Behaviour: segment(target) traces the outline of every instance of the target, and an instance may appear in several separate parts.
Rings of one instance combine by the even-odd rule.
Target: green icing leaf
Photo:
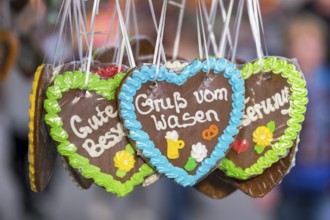
[[[256,145],[254,148],[254,150],[255,150],[257,154],[261,154],[265,149],[265,147],[260,146]]]
[[[116,173],[116,176],[120,178],[122,178],[126,176],[127,172],[122,170],[120,170],[118,169]]]
[[[276,131],[275,130],[275,121],[271,121],[267,123],[267,128],[272,132]]]
[[[133,155],[135,154],[135,151],[133,147],[129,144],[127,144],[125,148],[125,150],[129,153]]]

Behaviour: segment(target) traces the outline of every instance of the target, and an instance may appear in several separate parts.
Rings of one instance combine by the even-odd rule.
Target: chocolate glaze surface
[[[247,150],[239,154],[232,149],[228,153],[226,158],[230,159],[238,166],[244,169],[250,167],[272,147],[267,146],[261,154],[256,153],[254,149],[255,143],[254,144],[252,134],[259,126],[266,126],[268,122],[273,121],[275,122],[275,130],[273,133],[273,139],[272,144],[278,140],[280,136],[284,134],[284,130],[288,127],[287,122],[290,118],[289,114],[282,114],[281,112],[290,109],[290,101],[288,101],[274,111],[266,114],[262,108],[260,111],[261,117],[246,126],[242,125],[236,139],[240,141],[247,140],[249,144]],[[249,99],[245,107],[245,115],[248,114],[247,109],[257,104],[268,106],[268,100],[273,107],[275,103],[273,98],[275,94],[279,94],[284,101],[282,92],[286,87],[288,92],[287,94],[290,95],[289,87],[290,87],[285,78],[275,74],[271,74],[271,78],[267,80],[264,79],[264,74],[256,74],[258,75],[253,75],[249,78],[245,80],[245,86],[246,90],[245,97]],[[257,117],[258,113],[252,114]]]
[[[100,111],[104,111],[110,105],[116,113],[117,112],[116,101],[114,100],[109,101],[94,92],[86,91],[81,91],[76,89],[63,93],[63,97],[59,100],[59,104],[62,110],[59,115],[63,122],[63,128],[69,134],[68,140],[78,148],[77,153],[82,156],[88,159],[91,164],[100,168],[102,172],[113,175],[112,176],[117,180],[123,183],[130,179],[132,175],[139,171],[140,166],[145,162],[135,154],[135,167],[122,178],[117,177],[116,174],[117,168],[115,167],[113,158],[118,151],[125,150],[125,146],[129,143],[125,135],[117,144],[105,150],[100,156],[93,157],[83,146],[87,139],[91,140],[96,144],[100,143],[101,138],[108,132],[110,132],[115,136],[109,137],[106,141],[107,144],[114,139],[112,138],[119,135],[111,129],[117,130],[118,126],[122,129],[122,125],[120,122],[118,117],[112,118],[97,129],[91,129],[94,131],[85,138],[79,138],[74,132],[70,122],[73,116],[79,116],[82,120],[81,122],[77,122],[76,125],[77,129],[91,126],[88,121],[97,116],[97,107]]]
[[[142,128],[149,136],[161,153],[166,157],[168,152],[168,144],[165,137],[169,131],[176,131],[179,136],[178,140],[184,141],[184,147],[179,150],[179,158],[175,159],[169,159],[169,162],[178,167],[183,168],[187,162],[188,158],[191,156],[192,146],[198,143],[205,145],[207,149],[207,157],[209,157],[215,146],[218,142],[218,138],[223,132],[224,128],[228,125],[229,121],[230,113],[232,109],[232,90],[228,81],[221,73],[216,75],[211,71],[208,78],[205,78],[205,73],[201,72],[189,79],[183,86],[179,86],[165,82],[158,82],[155,86],[150,82],[144,83],[134,97],[133,103],[139,106],[140,110],[145,112],[150,111],[150,114],[140,114],[135,107],[135,113],[138,121],[142,124]],[[206,102],[198,103],[194,92],[200,97],[201,93],[206,94],[208,100],[212,99],[212,93],[218,89],[224,89],[226,92],[222,101],[218,92],[218,99],[211,102]],[[209,129],[212,124],[218,127],[218,134],[210,140],[206,140],[201,137],[204,130]],[[188,125],[194,122],[194,119],[184,120],[184,115],[188,115],[196,118],[196,112],[199,112],[202,122],[197,122],[194,126]],[[150,106],[145,104],[152,101],[154,104],[163,102],[163,106],[158,110],[150,110]],[[186,99],[187,106],[179,110],[176,108],[169,108],[169,106],[175,106],[175,103],[179,104],[183,104]],[[156,123],[164,124],[164,120],[167,125],[166,129],[157,129]],[[175,124],[175,120],[181,125],[187,124],[186,128],[175,126],[171,128],[169,124]],[[208,111],[215,111],[215,115],[211,113],[209,115],[210,120],[205,119]],[[187,173],[195,175],[198,165],[195,169]],[[216,117],[220,121],[215,120]]]

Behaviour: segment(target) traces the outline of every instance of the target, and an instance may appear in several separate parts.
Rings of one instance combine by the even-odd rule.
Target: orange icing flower
[[[253,133],[253,142],[257,144],[256,145],[263,147],[270,146],[273,139],[273,132],[271,132],[269,128],[265,126],[259,126]]]
[[[116,167],[120,170],[127,172],[128,172],[133,169],[135,164],[135,160],[134,155],[133,155],[129,153],[125,150],[123,150],[118,152],[117,152],[114,158],[115,167]]]

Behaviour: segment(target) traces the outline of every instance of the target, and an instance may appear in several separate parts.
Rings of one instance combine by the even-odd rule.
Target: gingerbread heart
[[[85,88],[86,73],[75,71],[56,76],[54,80],[54,85],[49,87],[46,94],[47,98],[44,103],[44,107],[47,113],[45,117],[46,122],[50,128],[50,135],[58,144],[57,149],[60,154],[68,158],[71,167],[79,170],[84,177],[93,179],[95,184],[103,187],[109,192],[115,193],[119,197],[125,196],[134,189],[135,186],[142,184],[145,178],[153,173],[153,169],[138,156],[130,145],[123,130],[123,127],[118,118],[115,99],[115,92],[124,75],[123,73],[118,74],[113,78],[106,80],[101,78],[95,74],[88,74],[89,79]]]
[[[52,175],[57,155],[55,144],[52,140],[48,133],[46,125],[43,119],[44,118],[43,103],[45,97],[45,93],[53,74],[49,74],[53,68],[51,65],[41,65],[37,70],[35,74],[34,80],[32,86],[32,90],[30,95],[29,124],[29,132],[28,136],[29,144],[28,156],[29,164],[29,174],[30,184],[32,191],[38,192],[42,192],[48,184]]]
[[[132,143],[152,165],[156,168],[158,172],[172,178],[178,183],[184,186],[192,186],[217,167],[226,154],[238,131],[244,107],[244,83],[240,71],[235,66],[224,59],[209,58],[203,61],[196,60],[179,72],[167,69],[163,65],[156,76],[156,66],[143,66],[128,73],[121,85],[118,96],[120,115],[124,123],[124,127],[129,131],[129,137]],[[211,125],[217,127],[218,134],[210,139],[202,136],[204,130],[210,128]]]
[[[5,80],[7,77],[11,69],[15,62],[17,56],[19,44],[17,37],[11,32],[9,31],[0,31],[0,82]]]
[[[29,123],[29,133],[28,137],[29,143],[29,154],[28,158],[29,162],[29,175],[31,190],[37,192],[42,192],[48,184],[51,178],[57,156],[56,145],[50,136],[44,120],[45,111],[44,113],[43,103],[46,96],[46,91],[48,87],[52,82],[55,75],[60,74],[66,71],[71,71],[80,67],[81,64],[72,62],[58,67],[54,67],[51,65],[41,65],[37,70],[35,74],[30,96]],[[64,162],[63,164],[69,174],[78,186],[85,189],[91,186],[92,182],[82,177],[79,172],[69,166]],[[67,159],[63,157],[63,161],[67,161]],[[91,69],[95,69],[93,65]]]
[[[30,119],[29,124],[29,133],[28,137],[29,141],[29,174],[31,189],[36,192],[41,192],[44,190],[51,178],[57,156],[56,145],[50,136],[44,120],[45,112],[44,113],[43,103],[46,96],[46,91],[48,87],[52,82],[54,78],[57,74],[61,74],[66,71],[72,71],[81,67],[80,63],[73,62],[56,67],[49,65],[41,65],[37,70],[35,74],[30,97],[30,104],[29,115]],[[73,181],[79,188],[87,189],[92,185],[92,181],[81,176],[79,172],[68,165],[67,158],[63,157],[62,159],[64,167]],[[92,65],[92,70],[99,67]]]
[[[237,140],[247,140],[250,146],[243,152],[239,152],[231,150],[221,164],[220,169],[225,172],[227,176],[242,180],[248,179],[261,174],[268,168],[287,155],[297,139],[301,129],[301,125],[304,120],[304,114],[306,110],[306,105],[308,101],[307,96],[306,82],[296,66],[283,58],[272,57],[268,57],[245,65],[242,70],[242,74],[245,81],[246,95],[245,106],[245,112],[239,134],[237,136]]]
[[[216,169],[215,171],[211,173],[204,179],[194,186],[195,189],[201,193],[211,198],[216,199],[222,199],[228,196],[237,190],[237,189],[234,185],[229,182],[224,181],[216,172],[218,171]]]
[[[293,147],[290,150],[288,155],[284,158],[282,158],[277,162],[267,169],[261,174],[253,178],[244,181],[240,180],[232,179],[231,181],[235,187],[237,187],[241,191],[250,196],[256,198],[264,197],[268,193],[280,183],[284,177],[284,176],[288,174],[290,170],[295,164],[295,157],[297,150],[297,143],[294,143]]]

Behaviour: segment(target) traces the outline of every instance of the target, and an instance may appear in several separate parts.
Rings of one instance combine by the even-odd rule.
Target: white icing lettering
[[[219,122],[220,120],[216,111],[212,110],[208,110],[208,111],[204,113],[203,111],[199,110],[193,115],[192,116],[188,113],[184,113],[180,119],[179,116],[175,115],[170,115],[167,119],[166,121],[165,116],[163,113],[160,117],[160,121],[159,119],[158,121],[155,115],[150,115],[153,120],[157,131],[176,128],[184,128],[196,125],[198,123],[204,123],[208,121],[210,122],[215,121]]]
[[[91,157],[97,157],[101,156],[104,152],[104,151],[113,147],[121,141],[122,141],[123,137],[126,136],[125,132],[123,131],[123,127],[121,123],[116,123],[118,124],[114,127],[110,128],[110,130],[106,133],[98,138],[98,143],[96,143],[91,139],[86,139],[82,145],[82,146],[88,153]]]
[[[82,139],[86,138],[86,137],[94,131],[97,131],[100,127],[109,122],[109,118],[116,118],[117,116],[117,111],[110,105],[106,107],[104,111],[100,111],[99,107],[97,105],[96,109],[97,115],[93,115],[91,118],[87,119],[88,125],[89,126],[80,127],[78,130],[76,126],[78,124],[76,123],[81,123],[82,119],[77,115],[73,115],[70,120],[70,125],[73,132],[76,136]]]
[[[208,89],[193,92],[193,96],[194,95],[196,99],[198,104],[202,104],[204,101],[209,103],[214,101],[223,100],[228,101],[228,93],[227,89],[223,88],[221,89],[217,89],[213,91],[212,91]]]
[[[74,134],[80,138],[86,138],[89,133],[92,133],[92,129],[91,128],[87,126],[79,128],[79,130],[78,131],[75,125],[75,122],[79,122],[78,123],[82,122],[82,119],[77,115],[75,115],[71,117],[70,121],[70,125],[74,133]]]
[[[268,115],[272,112],[274,112],[284,106],[285,104],[290,102],[289,99],[289,89],[288,87],[284,87],[279,93],[275,93],[271,98],[267,98],[267,99],[246,108],[245,113],[243,116],[242,121],[242,126],[245,127],[249,125],[253,122],[259,119],[262,119],[264,114]],[[288,109],[281,110],[281,114],[284,115],[289,114],[290,108]],[[250,101],[250,97],[246,98],[245,103],[246,104]]]

